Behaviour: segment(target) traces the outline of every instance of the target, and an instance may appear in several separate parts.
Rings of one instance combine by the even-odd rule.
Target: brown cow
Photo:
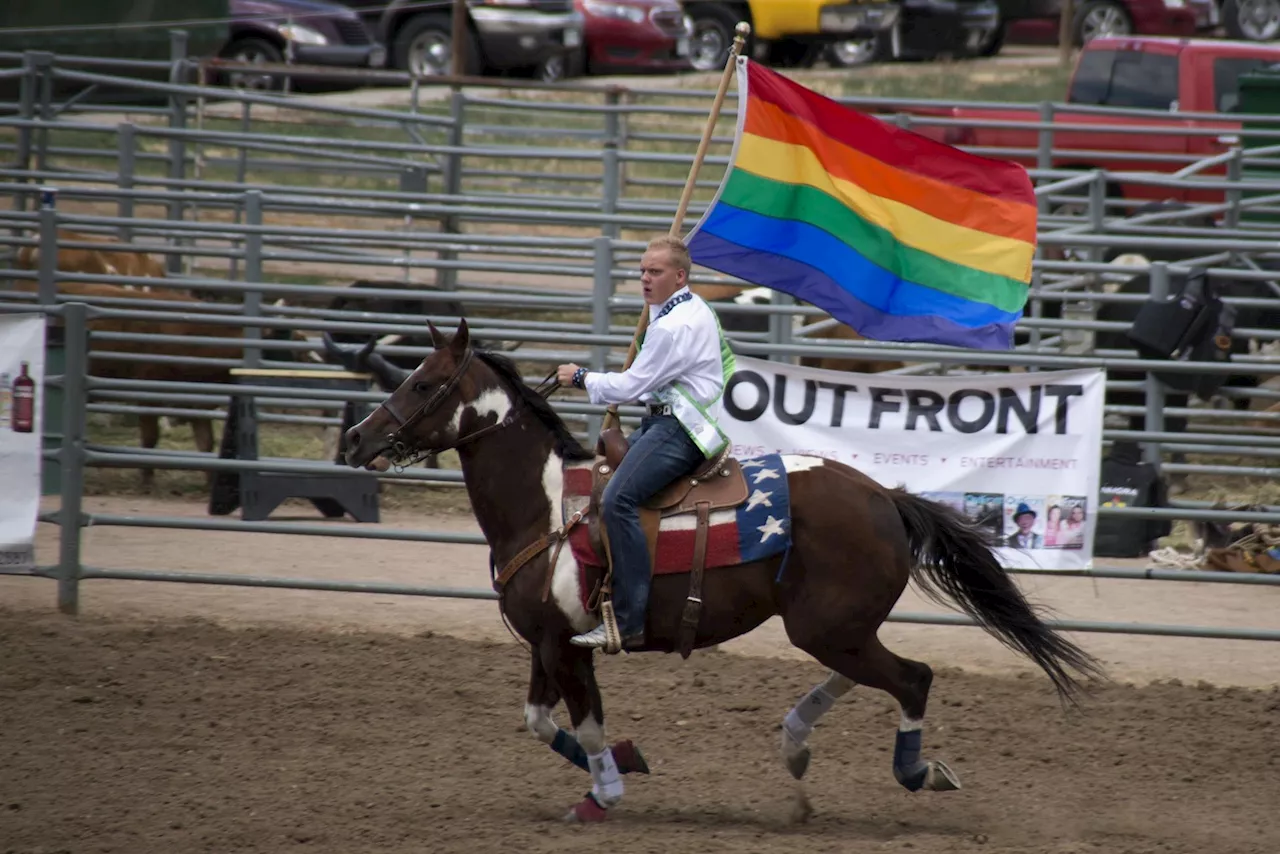
[[[90,359],[90,374],[96,377],[118,379],[181,382],[231,383],[230,368],[203,364],[180,364],[147,360],[150,355],[200,357],[241,360],[244,352],[240,345],[207,345],[175,343],[99,340],[91,346],[94,351],[140,354],[138,359]],[[175,316],[172,320],[101,318],[90,320],[90,331],[153,335],[236,338],[244,334],[239,327],[188,320]],[[93,298],[138,298],[138,292],[115,285],[95,283],[59,282],[60,293]],[[140,446],[151,450],[157,446],[160,434],[160,416],[139,414]],[[208,453],[214,450],[212,418],[190,418],[197,450]],[[190,295],[161,290],[147,294],[146,299],[172,301],[177,312],[185,305],[202,303]],[[12,281],[15,290],[34,293],[39,289],[33,280]],[[154,481],[154,470],[142,469],[143,485],[150,489]],[[286,333],[264,331],[264,339],[278,340]],[[188,404],[183,408],[213,408],[212,404]],[[290,335],[294,340],[306,340],[305,336],[295,332]],[[161,403],[143,403],[142,406],[165,406]]]
[[[100,243],[104,248],[100,249],[71,248],[58,245],[57,269],[64,272],[154,278],[166,278],[166,270],[156,259],[143,251],[123,248],[119,242],[103,236],[63,230],[58,230],[59,244],[64,241]],[[39,246],[22,246],[17,253],[16,262],[21,269],[35,270],[39,264],[40,250]],[[151,290],[146,286],[141,286],[142,290]],[[124,286],[131,289],[135,286]]]

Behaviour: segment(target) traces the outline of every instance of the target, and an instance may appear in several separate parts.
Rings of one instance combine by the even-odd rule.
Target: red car
[[[1084,45],[1098,37],[1135,35],[1191,36],[1218,26],[1220,17],[1218,0],[1078,0],[1075,5],[1073,32],[1076,45]],[[1061,2],[1033,0],[1025,10],[1019,9],[1020,14],[1009,14],[1005,8],[1007,0],[1001,0],[1001,12],[1008,24],[1007,42],[1057,43]],[[1018,6],[1020,0],[1013,0],[1013,5]]]
[[[1115,172],[1169,174],[1195,161],[1223,155],[1239,142],[1243,122],[1226,115],[1240,109],[1240,75],[1280,64],[1280,44],[1207,39],[1132,36],[1094,39],[1080,51],[1063,99],[1066,105],[1054,111],[1051,168],[1078,171],[1097,169]],[[949,120],[947,124],[914,125],[918,132],[938,141],[981,150],[989,156],[1003,157],[1033,169],[1037,165],[1038,109],[1036,104],[1011,105],[904,106],[891,108],[917,117]],[[1132,200],[1221,204],[1226,196],[1221,188],[1162,187],[1155,184],[1117,180],[1107,186],[1108,197]],[[1088,111],[1098,106],[1147,111],[1126,115],[1109,115]],[[1221,181],[1227,167],[1221,164],[1201,174]]]
[[[585,18],[584,43],[572,74],[641,71],[670,72],[690,69],[690,39],[693,33],[692,21],[686,16],[679,0],[575,0],[575,7]]]

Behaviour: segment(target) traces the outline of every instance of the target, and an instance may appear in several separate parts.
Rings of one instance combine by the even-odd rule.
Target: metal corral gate
[[[343,467],[302,462],[219,460],[143,455],[92,447],[85,438],[87,396],[101,381],[88,376],[89,316],[113,316],[115,310],[92,308],[81,303],[68,303],[48,311],[64,321],[67,364],[63,376],[48,377],[45,383],[61,386],[64,405],[63,437],[61,450],[46,452],[45,459],[59,461],[62,480],[60,510],[41,519],[61,525],[59,564],[39,568],[38,574],[58,581],[58,607],[71,614],[78,608],[80,582],[85,579],[141,580],[477,599],[497,599],[491,589],[434,588],[364,582],[332,582],[301,579],[145,571],[83,566],[79,554],[84,526],[120,525],[455,543],[485,545],[483,536],[445,532],[388,530],[291,523],[201,520],[186,518],[84,514],[82,507],[85,466],[169,465],[213,471],[254,469],[262,472],[309,473],[342,471],[350,476],[369,476]],[[1094,632],[1253,640],[1280,640],[1280,631],[1234,627],[1206,627],[1064,620],[1050,622],[1064,630]],[[1087,576],[1097,578],[1211,582],[1276,586],[1280,577],[1269,575],[1102,567],[1076,572],[1053,570],[1015,569],[1011,572]],[[1280,522],[1280,513],[1233,513],[1199,509],[1101,508],[1100,515]],[[890,621],[944,625],[975,625],[967,616],[895,612]],[[279,396],[288,392],[276,387],[233,386],[223,392],[257,396]],[[163,384],[177,393],[188,389],[186,384]],[[369,393],[357,397],[377,402],[383,396]],[[224,317],[228,325],[242,322],[242,318]],[[440,477],[439,471],[431,476],[413,472],[415,478]],[[341,391],[344,400],[355,396]]]
[[[40,310],[61,320],[65,331],[65,372],[48,380],[63,392],[63,442],[45,458],[60,463],[62,507],[42,520],[61,524],[59,563],[38,572],[58,580],[59,608],[75,611],[82,578],[106,578],[491,599],[493,591],[136,571],[82,566],[80,533],[84,525],[123,525],[484,544],[480,536],[244,521],[86,515],[81,511],[85,467],[104,466],[335,474],[339,467],[302,461],[240,461],[87,444],[85,427],[89,411],[131,411],[119,401],[166,398],[205,403],[235,394],[313,406],[382,396],[198,383],[149,383],[89,377],[89,317],[155,319],[174,316],[144,294],[87,305],[56,293],[62,280],[142,285],[140,278],[64,274],[54,268],[59,228],[109,229],[131,245],[168,254],[172,273],[196,257],[226,262],[227,276],[175,276],[174,285],[240,295],[241,302],[202,306],[199,320],[232,328],[412,334],[421,318],[379,323],[341,312],[276,310],[268,298],[333,293],[333,287],[266,281],[265,264],[323,262],[436,271],[443,291],[401,291],[431,298],[455,298],[471,307],[567,308],[591,314],[583,325],[488,319],[474,321],[476,333],[548,347],[519,354],[523,361],[553,363],[585,354],[562,348],[567,337],[587,349],[596,368],[616,364],[630,337],[630,325],[612,323],[613,313],[638,311],[639,301],[614,292],[642,244],[623,233],[665,228],[674,205],[668,192],[675,179],[641,176],[624,163],[688,168],[688,151],[657,150],[673,143],[691,148],[689,137],[627,128],[626,118],[656,111],[644,101],[662,92],[608,93],[601,105],[558,104],[550,111],[591,116],[601,124],[575,133],[600,147],[534,148],[524,140],[567,132],[539,121],[548,111],[546,103],[477,97],[453,87],[446,116],[304,105],[332,121],[398,122],[412,139],[402,143],[346,138],[325,140],[249,130],[251,104],[296,111],[300,101],[264,95],[236,96],[244,108],[242,133],[190,128],[192,105],[230,93],[180,84],[142,83],[110,74],[59,69],[59,57],[25,56],[19,117],[0,121],[17,132],[15,167],[0,174],[19,203],[4,220],[15,235],[8,243],[42,248],[39,270],[6,274],[38,282],[35,301],[0,304],[0,311]],[[772,305],[724,307],[730,314],[771,316],[769,332],[734,334],[735,350],[782,360],[808,355],[913,360],[907,372],[944,370],[948,364],[1127,369],[1147,374],[1144,382],[1108,385],[1146,389],[1145,430],[1106,430],[1106,438],[1143,441],[1156,459],[1168,450],[1274,458],[1280,441],[1254,432],[1169,433],[1164,416],[1182,414],[1219,421],[1265,418],[1257,413],[1166,409],[1150,364],[1126,352],[1092,352],[1090,335],[1108,326],[1090,318],[1097,305],[1146,297],[1109,293],[1098,285],[1104,278],[1150,269],[1153,294],[1166,290],[1169,271],[1200,263],[1216,278],[1273,283],[1271,270],[1217,264],[1264,257],[1275,250],[1273,232],[1241,223],[1242,210],[1264,211],[1280,197],[1280,181],[1243,179],[1239,151],[1170,175],[1032,170],[1044,208],[1042,247],[1071,247],[1084,257],[1037,262],[1027,342],[1011,353],[964,353],[926,346],[818,342],[820,323],[794,331],[790,320],[821,314],[776,296]],[[43,81],[136,85],[167,97],[166,127],[58,120],[76,104],[56,105]],[[1131,217],[1126,200],[1108,197],[1108,189],[1120,182],[1224,191],[1227,202],[1171,213]],[[303,187],[277,180],[246,183],[245,175],[275,163],[292,170],[335,169],[379,176],[399,185],[382,191]],[[1067,630],[1280,641],[1280,631],[1060,621]],[[1098,508],[1102,516],[1280,523],[1278,509],[1247,513],[1212,510],[1205,503],[1179,502],[1172,509]],[[1278,585],[1276,576],[1102,567],[1078,574],[1101,578]],[[462,274],[519,272],[587,281],[576,290],[458,283]],[[51,134],[68,131],[113,136],[112,171],[69,165],[107,152],[50,141]],[[300,212],[374,219],[379,227],[335,229],[270,223],[267,217]],[[1131,268],[1102,261],[1102,251],[1119,246],[1138,251],[1177,247],[1184,257],[1172,267],[1158,261]],[[1226,365],[1159,363],[1160,370],[1280,373],[1275,356],[1255,355]],[[236,181],[189,178],[189,166],[214,161],[189,148],[230,150]],[[552,225],[577,234],[551,238],[461,231],[464,225]],[[64,213],[53,196],[114,204],[118,215]],[[894,614],[898,622],[972,625],[961,615]],[[1198,228],[1180,223],[1192,214],[1225,213],[1226,228]],[[514,159],[572,166],[552,175],[503,165]],[[457,482],[459,471],[404,472],[400,478]],[[566,401],[557,408],[567,415],[598,419],[600,408]],[[1056,302],[1085,309],[1062,319],[1043,318],[1043,307]],[[1221,465],[1208,469],[1222,474],[1270,475],[1274,469]],[[1275,329],[1238,329],[1237,335],[1268,342],[1280,337]],[[261,365],[261,349],[248,334],[243,365]],[[490,124],[466,122],[468,108],[507,118]],[[431,232],[385,226],[397,219],[408,225],[424,219],[437,225]],[[167,215],[161,219],[136,216],[135,206],[159,204]],[[1052,126],[1037,122],[1045,158],[1052,154]],[[188,219],[199,211],[232,211],[235,220]],[[29,210],[41,184],[57,188],[36,211]],[[560,194],[529,193],[521,182],[562,187]],[[1235,164],[1223,178],[1204,178],[1202,172],[1227,162]],[[1280,391],[1238,389],[1236,394],[1280,400]],[[166,143],[159,156],[140,142],[148,135]],[[1083,212],[1053,208],[1062,199],[1084,203]],[[443,193],[426,193],[428,179],[440,174]],[[1166,471],[1205,471],[1206,466],[1166,464]],[[254,160],[249,152],[281,154],[275,161]],[[571,164],[598,164],[601,172],[582,172]],[[160,244],[132,243],[143,235],[166,241]],[[473,168],[474,161],[499,163],[498,168]],[[1248,154],[1265,163],[1269,148]],[[138,169],[150,159],[161,170]]]

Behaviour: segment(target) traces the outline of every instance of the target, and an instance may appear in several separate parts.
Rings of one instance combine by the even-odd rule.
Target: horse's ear
[[[434,325],[429,319],[428,326],[433,348],[437,350],[444,349],[448,346],[448,341],[445,337]]]
[[[465,318],[460,318],[459,324],[449,345],[452,353],[456,357],[461,357],[466,351],[470,344],[469,330]]]

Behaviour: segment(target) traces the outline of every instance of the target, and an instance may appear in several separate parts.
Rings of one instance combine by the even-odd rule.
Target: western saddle
[[[655,560],[659,527],[662,517],[692,512],[697,514],[693,560],[690,570],[690,585],[679,631],[678,648],[683,658],[689,657],[694,645],[701,613],[703,575],[705,567],[709,530],[709,515],[713,510],[737,507],[748,499],[748,488],[739,461],[730,455],[727,445],[724,450],[700,466],[693,472],[674,481],[646,502],[640,509],[640,522],[648,547],[652,567]],[[587,518],[592,544],[597,554],[604,556],[607,566],[601,591],[608,591],[612,570],[612,562],[606,533],[600,517],[601,503],[605,487],[629,451],[629,444],[619,428],[611,428],[601,432],[597,447],[599,458],[593,467],[592,488]]]

